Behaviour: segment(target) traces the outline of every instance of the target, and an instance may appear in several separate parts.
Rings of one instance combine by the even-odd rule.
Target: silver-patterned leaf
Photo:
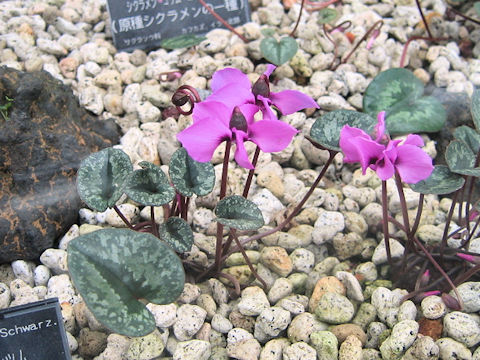
[[[457,174],[453,173],[449,170],[448,166],[442,165],[436,165],[431,175],[426,179],[414,184],[410,184],[411,189],[416,192],[424,194],[436,194],[440,195],[449,194],[454,192],[462,187],[465,181],[463,177]]]
[[[175,189],[170,185],[167,177],[160,167],[148,162],[143,161],[138,164],[143,168],[132,172],[126,181],[124,188],[125,193],[133,200],[145,206],[160,206],[169,202],[175,197]]]
[[[194,240],[194,236],[190,226],[186,221],[180,218],[176,217],[170,217],[166,222],[160,225],[159,233],[160,239],[164,241],[170,245],[174,250],[180,253],[190,251]]]
[[[241,196],[235,195],[224,198],[220,201],[219,201],[215,209],[216,220],[223,225],[240,230],[256,230],[264,225],[264,220],[261,212],[257,205]]]
[[[457,127],[454,131],[454,137],[458,140],[460,140],[466,143],[475,154],[479,151],[480,147],[480,134],[473,129],[467,126],[459,126],[461,127]]]
[[[453,140],[447,147],[445,156],[447,164],[452,172],[464,175],[476,176],[476,177],[480,176],[480,168],[475,168],[475,155],[470,148],[465,142],[458,140]]]
[[[480,133],[480,91],[479,89],[475,89],[472,95],[471,102],[471,111],[474,124],[478,132],[479,131]]]
[[[89,156],[81,162],[77,175],[77,190],[81,199],[92,209],[100,212],[104,211],[109,207],[113,207],[123,193],[123,184],[133,169],[130,159],[126,153],[119,149],[110,148],[106,148]]]
[[[150,302],[158,304],[167,304],[176,300],[183,290],[185,275],[181,261],[170,247],[151,234],[138,232],[126,229],[104,229],[83,235],[72,240],[68,246],[68,266],[71,277],[75,286],[94,315],[101,323],[114,332],[129,336],[144,336],[155,329],[155,321],[153,316],[139,299],[145,299]]]

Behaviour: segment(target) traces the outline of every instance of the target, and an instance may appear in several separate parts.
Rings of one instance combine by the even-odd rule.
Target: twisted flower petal
[[[422,149],[415,145],[404,144],[397,146],[397,156],[395,166],[400,175],[400,176],[405,183],[416,183],[429,177],[433,170],[432,160],[429,155],[425,153]]]
[[[234,157],[236,162],[242,167],[248,169],[254,169],[253,164],[249,160],[247,152],[245,148],[244,142],[248,139],[248,135],[244,132],[236,129],[232,129],[233,133],[235,134],[234,139],[235,137],[236,148]]]
[[[252,124],[249,128],[249,137],[251,141],[258,145],[261,150],[268,153],[281,151],[287,147],[298,130],[286,123],[276,120],[262,120]]]
[[[385,147],[385,146],[373,141],[369,135],[363,131],[363,130],[346,125],[341,129],[339,145],[345,155],[344,162],[351,163],[360,162],[363,174],[366,174],[366,169],[380,157]]]
[[[319,105],[309,96],[299,91],[293,90],[286,90],[275,93],[276,92],[271,92],[269,97],[271,101],[272,105],[276,106],[280,110],[283,115],[287,115],[306,108],[319,108]]]

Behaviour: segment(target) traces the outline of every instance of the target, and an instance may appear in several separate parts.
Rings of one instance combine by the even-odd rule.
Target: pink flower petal
[[[247,75],[246,75],[241,71],[235,68],[226,68],[215,72],[212,77],[211,86],[212,92],[216,92],[225,87],[226,86],[235,85],[235,87],[242,88],[251,89],[251,83]]]
[[[418,135],[413,134],[409,134],[403,142],[402,144],[406,145],[406,144],[410,145],[414,145],[419,147],[423,147],[424,146],[424,142],[422,138]]]
[[[395,166],[399,173],[402,180],[406,183],[416,183],[429,177],[433,170],[432,160],[428,154],[427,154],[421,149],[416,146],[402,144],[397,147],[397,158],[395,164]]]
[[[254,169],[253,165],[249,160],[247,152],[245,148],[244,143],[248,138],[247,134],[242,131],[236,130],[238,129],[234,129],[232,130],[235,135],[236,148],[234,157],[235,157],[236,162],[242,167],[248,169]]]
[[[254,95],[251,91],[251,86],[249,83],[249,87],[239,86],[236,83],[232,83],[223,87],[219,90],[211,94],[204,102],[220,102],[222,103],[232,110],[236,106],[246,103],[254,103],[255,101]]]
[[[367,167],[380,156],[385,148],[386,147],[373,141],[368,134],[366,134],[363,130],[345,125],[340,132],[340,139],[339,144],[345,156],[344,158],[344,162],[351,163],[360,162],[364,174],[365,174]]]
[[[257,99],[261,101],[263,105],[261,108],[264,120],[278,120],[278,118],[270,106],[270,100],[258,94]]]
[[[266,75],[268,77],[271,75],[276,68],[276,66],[272,64],[268,64],[267,67],[266,72],[265,70],[264,75]]]
[[[177,138],[193,159],[200,162],[206,162],[210,161],[217,146],[226,139],[231,139],[232,134],[229,128],[219,121],[212,117],[195,122],[194,124],[177,134]]]
[[[374,131],[375,133],[375,141],[380,142],[384,140],[385,140],[385,132],[386,128],[385,123],[385,111],[382,111],[378,113],[377,118],[377,124]]]
[[[250,140],[259,146],[261,150],[268,153],[281,151],[289,145],[294,135],[298,133],[298,130],[288,124],[278,120],[261,120],[249,126],[249,136]]]
[[[247,121],[247,123],[249,126],[254,123],[254,116],[260,109],[260,107],[254,104],[244,104],[239,106],[239,108],[242,113]]]
[[[192,115],[194,123],[207,119],[213,119],[221,123],[225,126],[228,127],[229,122],[233,109],[228,107],[221,102],[209,101],[203,101],[195,104]]]
[[[371,165],[371,168],[376,171],[377,175],[380,179],[385,181],[386,180],[390,179],[394,174],[395,170],[395,168],[392,162],[389,158],[388,156],[383,156],[373,165]]]
[[[270,95],[270,99],[273,105],[277,107],[281,111],[282,115],[286,115],[291,114],[302,109],[309,108],[319,108],[318,103],[309,96],[298,91],[292,90],[285,90],[277,93],[271,92]]]

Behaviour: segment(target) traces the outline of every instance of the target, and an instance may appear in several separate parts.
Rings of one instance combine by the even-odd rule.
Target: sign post
[[[138,48],[147,48],[158,47],[162,40],[182,35],[191,34],[204,34],[213,29],[223,27],[221,23],[211,15],[205,7],[197,0],[108,0],[107,3],[111,21],[111,27],[114,43],[117,49],[129,51]],[[207,4],[230,25],[235,27],[250,21],[250,13],[248,0],[206,0]]]
[[[44,360],[48,359],[57,360],[70,360],[71,358],[65,331],[59,303],[57,297],[36,302],[0,310],[0,360]]]

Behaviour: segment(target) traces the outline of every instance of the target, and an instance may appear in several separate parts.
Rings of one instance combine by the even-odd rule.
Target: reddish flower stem
[[[153,233],[153,235],[157,237],[158,238],[160,238],[159,234],[158,227],[155,221],[154,207],[152,206],[150,206],[151,221],[151,225]]]
[[[415,0],[416,4],[422,19],[422,21],[428,34],[429,39],[430,38],[433,38],[432,34],[429,28],[428,22],[427,22],[422,10],[419,0]],[[401,67],[403,67],[402,65]]]
[[[127,226],[130,229],[134,230],[134,228],[132,224],[129,221],[123,214],[119,208],[118,209],[117,205],[114,205],[113,208],[117,214],[121,219]]]
[[[436,38],[430,37],[412,36],[414,37],[409,38],[405,44],[402,53],[399,67],[402,68],[404,67],[405,60],[408,48],[409,45],[411,41],[417,40],[421,40],[437,42],[447,40],[447,38]]]
[[[470,21],[478,25],[480,25],[480,21],[472,18],[459,12],[459,11],[453,8],[449,8],[449,10],[465,19],[466,20]]]
[[[302,14],[304,6],[306,0],[302,0],[298,18],[297,19],[296,23],[294,27],[289,36],[293,38],[296,31],[300,21]]]
[[[250,41],[249,40],[239,33],[226,21],[219,15],[203,0],[198,0],[201,4],[204,7],[209,11],[212,16],[213,16],[219,21],[233,33],[239,37],[243,42],[247,43]]]
[[[392,257],[391,258],[390,239],[388,227],[388,210],[387,187],[387,182],[384,180],[382,180],[382,215],[383,219],[382,223],[384,236],[384,239],[386,251],[388,261],[391,267],[393,266]]]

